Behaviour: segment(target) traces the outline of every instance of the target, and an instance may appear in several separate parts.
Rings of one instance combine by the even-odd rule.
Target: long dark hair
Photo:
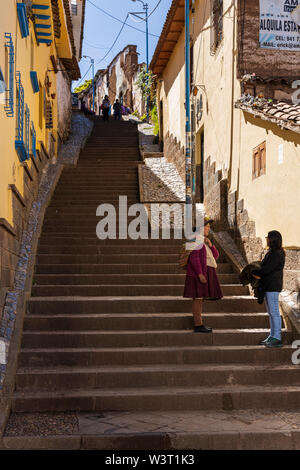
[[[282,237],[281,233],[275,230],[268,232],[269,246],[269,247],[271,251],[280,250],[284,252],[285,254],[285,252],[282,246]]]

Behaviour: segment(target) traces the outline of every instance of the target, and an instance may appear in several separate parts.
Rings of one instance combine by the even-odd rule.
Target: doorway
[[[196,151],[196,202],[203,203],[204,201],[204,126],[197,132]]]

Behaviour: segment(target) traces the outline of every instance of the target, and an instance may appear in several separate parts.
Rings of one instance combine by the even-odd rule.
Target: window
[[[27,158],[29,158],[30,150],[30,112],[28,107],[26,103],[25,108],[25,147]]]
[[[43,127],[43,99],[44,91],[42,86],[40,82],[39,83],[39,126],[41,130]]]
[[[252,177],[253,179],[257,178],[262,175],[266,173],[266,142],[263,142],[263,143],[256,147],[253,151]]]
[[[28,158],[26,145],[27,145],[26,138],[27,140],[27,112],[28,108],[26,107],[25,135],[25,143],[24,140],[24,116],[25,112],[24,107],[24,89],[21,80],[21,74],[18,70],[16,73],[16,82],[17,88],[16,92],[17,100],[17,124],[16,131],[15,148],[18,154],[19,158],[21,162],[25,161]]]
[[[24,3],[17,3],[17,11],[21,35],[23,38],[27,37],[29,34],[29,26],[27,17],[26,6]]]
[[[6,105],[4,109],[8,117],[14,117],[14,45],[13,45],[11,33],[5,33],[5,37],[6,55],[5,59],[6,61],[6,70],[7,74],[5,77],[7,86],[8,84],[8,95],[6,99]]]
[[[35,123],[31,122],[30,137],[30,151],[32,155],[36,158],[36,133],[35,129],[34,124]]]
[[[53,119],[52,106],[50,101],[48,99],[46,102],[46,116],[45,114],[46,122],[46,128],[48,129],[52,129],[53,127]]]
[[[76,16],[77,14],[77,0],[71,0],[71,11],[73,16]]]
[[[212,0],[212,35],[212,51],[215,52],[221,42],[223,38],[223,0]]]

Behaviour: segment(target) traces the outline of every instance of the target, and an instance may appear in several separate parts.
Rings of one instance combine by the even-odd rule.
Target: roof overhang
[[[151,62],[150,64],[150,68],[155,75],[161,75],[165,68],[172,54],[185,25],[185,0],[173,0],[172,4],[167,14],[166,20]]]

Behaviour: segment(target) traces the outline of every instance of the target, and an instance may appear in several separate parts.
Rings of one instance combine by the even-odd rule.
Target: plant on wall
[[[88,80],[86,80],[83,85],[80,86],[74,89],[75,94],[76,93],[79,93],[83,91],[84,90],[89,87],[92,82],[92,79]]]
[[[141,92],[144,99],[146,100],[148,96],[151,98],[151,94],[153,87],[154,80],[153,73],[149,69],[148,73],[145,64],[141,69],[137,76],[137,79],[135,83]]]

